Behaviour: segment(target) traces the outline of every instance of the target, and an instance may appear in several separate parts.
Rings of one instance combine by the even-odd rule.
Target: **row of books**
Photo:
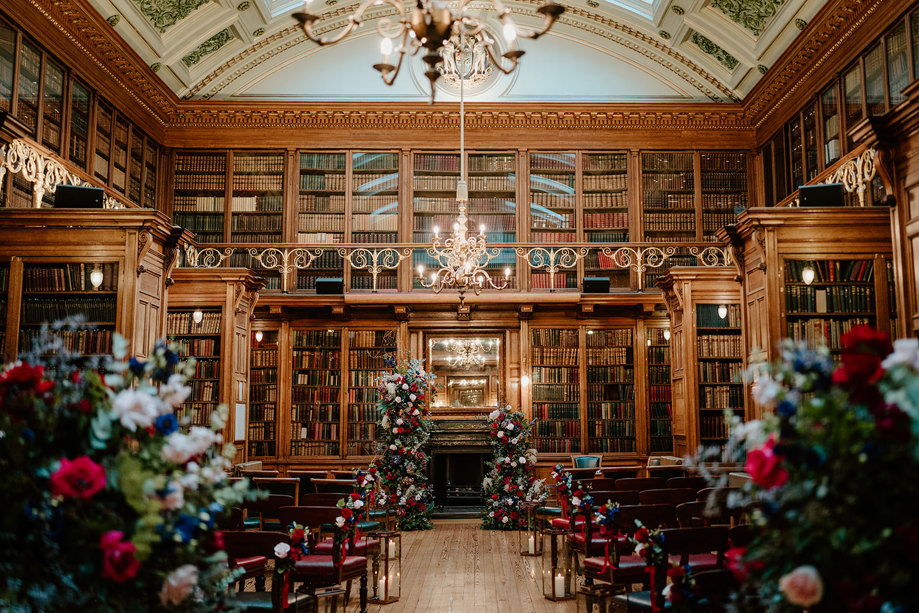
[[[278,192],[278,197],[283,190],[284,175],[234,175],[232,185],[234,192],[250,192],[254,191],[263,192],[269,191],[274,192]]]
[[[629,213],[621,212],[619,213],[585,213],[583,217],[584,230],[594,229],[617,228],[627,228],[629,225]]]
[[[187,384],[191,389],[191,393],[189,397],[189,402],[213,402],[215,403],[219,401],[219,382],[211,380],[193,380],[188,380]]]
[[[785,260],[785,283],[802,282],[803,268],[810,267],[815,271],[814,283],[855,282],[869,283],[873,281],[873,260],[819,260],[815,261]]]
[[[345,213],[346,196],[342,195],[299,194],[298,199],[298,208],[299,212]],[[392,200],[388,197],[378,197],[390,201]]]
[[[374,358],[380,360],[380,366],[360,366],[360,368],[374,368],[381,369],[385,367],[384,363],[386,356],[380,354],[380,352],[389,349],[394,351],[396,329],[390,330],[353,330],[349,332],[349,344],[352,349],[361,348],[365,348],[373,352],[360,353],[354,352],[351,353],[352,363],[352,367],[354,367],[353,359],[361,356]]]
[[[670,172],[647,174],[642,174],[642,192],[646,197],[656,191],[679,190],[694,190],[694,174],[690,171],[685,172]]]
[[[739,362],[701,362],[699,366],[700,381],[708,383],[713,382],[725,382],[730,383],[735,382],[739,382],[743,371],[743,365]]]
[[[626,208],[628,205],[628,197],[626,192],[605,192],[603,193],[587,193],[583,194],[583,206],[586,209],[603,208]]]
[[[558,192],[531,191],[530,196],[530,202],[532,206],[541,206],[553,210],[573,210],[575,207],[575,196],[573,192],[566,190]]]
[[[224,228],[224,221],[222,213],[218,215],[203,213],[197,213],[193,214],[180,212],[175,214],[174,218],[177,225],[190,229],[195,232],[203,232],[222,233]]]
[[[292,390],[292,402],[297,403],[335,403],[339,402],[340,390],[337,384],[333,387],[326,386],[318,387],[293,386]]]
[[[211,418],[215,409],[215,403],[205,404],[195,403],[184,403],[180,408],[176,410],[176,415],[180,423],[187,424],[191,426],[209,426],[211,422]]]
[[[561,420],[548,421],[538,420],[533,423],[532,430],[534,437],[574,438],[580,436],[580,421],[572,420],[563,421]]]
[[[371,387],[375,389],[378,381],[382,375],[382,372],[375,370],[351,370],[349,373],[349,385],[356,387]]]
[[[281,212],[283,208],[283,197],[279,194],[273,193],[254,196],[233,196],[231,199],[231,210],[234,212]]]
[[[739,385],[700,385],[699,389],[700,403],[702,409],[713,409],[720,410],[732,407],[742,407],[744,402],[743,395],[743,387]]]
[[[612,453],[615,452],[635,452],[635,441],[631,438],[592,438],[588,440],[589,447],[589,451],[594,452]]]
[[[666,399],[656,399],[652,397],[650,407],[650,418],[654,420],[668,420],[672,418],[672,406],[670,400],[670,395],[668,392]]]
[[[254,369],[262,369],[268,367],[276,367],[278,364],[278,353],[276,344],[273,348],[265,349],[256,349],[254,348],[250,350],[250,366]],[[268,369],[263,370],[254,370],[253,373],[258,373],[259,376],[268,378],[274,376],[271,380],[276,380],[276,370]],[[263,381],[254,381],[257,382],[265,382]]]
[[[231,221],[231,231],[236,232],[253,232],[280,233],[282,229],[282,220],[280,215],[267,215],[241,216],[233,215]]]
[[[230,240],[235,243],[244,244],[248,243],[261,244],[275,244],[281,241],[281,232],[279,228],[271,232],[265,231],[258,232],[248,231],[239,231],[233,230],[231,236]],[[257,264],[253,264],[253,268],[257,268]]]
[[[336,348],[340,347],[341,338],[339,330],[294,330],[293,335],[293,343],[294,347],[329,347]]]
[[[469,156],[468,161],[468,170],[476,172],[513,172],[517,166],[514,154],[489,155],[481,154],[478,155],[474,154]]]
[[[263,412],[270,410],[272,416],[266,419],[274,419],[274,408],[272,404],[277,402],[277,388],[275,385],[255,386],[250,386],[250,391],[249,398],[251,403],[265,403],[264,405],[260,404],[250,404],[250,416],[256,411]],[[257,417],[250,417],[253,419],[260,419]]]
[[[222,154],[180,154],[176,156],[176,171],[200,173],[204,172],[213,173],[226,173],[226,157]]]
[[[398,283],[398,279],[394,271],[385,271],[377,276],[377,288],[382,290],[397,289]],[[358,274],[355,270],[351,277],[351,289],[357,290],[364,289],[373,289],[373,279],[370,274],[362,273]]]
[[[291,416],[291,422],[338,422],[340,418],[340,407],[336,404],[332,404],[296,405],[292,405]]]
[[[530,153],[530,168],[542,170],[563,170],[575,173],[575,153]]]
[[[632,355],[632,351],[630,347],[607,347],[605,348],[589,348],[587,351],[587,365],[592,366],[625,365],[631,365],[633,362]]]
[[[596,383],[594,384],[588,384],[587,393],[587,399],[589,403],[600,402],[609,402],[634,401],[634,386],[629,384],[619,383]]]
[[[729,435],[729,426],[722,416],[702,416],[700,419],[700,438],[705,439],[727,439]]]
[[[416,154],[414,157],[414,170],[458,171],[459,171],[460,161],[459,156],[455,154]]]
[[[309,214],[305,214],[301,213],[298,218],[298,232],[344,232],[344,216],[337,214],[323,214],[319,213]]]
[[[338,191],[342,192],[346,190],[346,176],[343,174],[300,174],[299,189],[304,190]]]
[[[735,209],[747,207],[747,195],[745,191],[742,192],[726,194],[716,193],[718,194],[706,193],[702,193],[702,205],[703,209]]]
[[[554,347],[571,348],[575,348],[579,345],[578,334],[578,329],[533,328],[531,337],[533,346],[550,348]]]
[[[603,437],[618,437],[631,438],[635,436],[635,425],[634,420],[626,419],[619,420],[613,419],[606,419],[604,420],[589,420],[586,422],[588,437],[591,439],[598,436]]]
[[[563,243],[569,243],[576,242],[577,235],[573,230],[569,232],[540,231],[542,230],[540,228],[534,227],[531,239],[534,242],[540,242],[544,244]]]
[[[703,214],[703,232],[714,232],[723,227],[734,224],[738,218],[733,212],[721,213],[715,213],[707,212]]]
[[[224,192],[227,186],[225,174],[222,173],[214,175],[210,174],[175,174],[175,190],[201,191],[206,190]]]
[[[628,242],[629,238],[628,230],[619,232],[599,232],[587,230],[587,239],[589,242],[602,243],[607,243]]]
[[[579,453],[581,448],[579,437],[579,433],[575,433],[574,438],[559,439],[553,438],[534,438],[533,444],[538,453]]]
[[[357,404],[351,404],[348,408],[348,418],[349,422],[377,422],[381,417],[381,411],[375,405]]]
[[[610,171],[612,170],[625,171],[627,167],[627,154],[623,153],[599,153],[597,154],[584,154],[582,158],[582,169],[586,171]]]
[[[539,420],[554,419],[579,419],[580,411],[580,405],[576,403],[559,404],[561,403],[533,403],[533,414],[535,418]]]
[[[815,318],[804,320],[787,322],[787,337],[797,341],[806,341],[811,347],[826,346],[837,351],[842,348],[841,337],[857,325],[874,325],[873,318],[856,317],[843,319],[831,319]]]
[[[785,304],[789,315],[796,313],[860,313],[873,312],[875,308],[874,286],[866,285],[843,285],[824,287],[819,287],[799,285],[785,285]]]
[[[116,302],[113,295],[99,298],[79,297],[57,297],[53,300],[42,298],[25,298],[22,302],[22,319],[25,324],[36,324],[55,321],[82,314],[86,321],[92,323],[114,325],[117,314]]]
[[[648,383],[653,386],[658,385],[662,386],[665,385],[670,385],[671,381],[671,374],[669,365],[661,365],[655,366],[649,366],[648,375]]]
[[[575,287],[577,276],[573,273],[557,272],[553,277],[549,273],[533,272],[530,279],[530,287],[533,289],[559,289]]]
[[[40,265],[27,265],[23,272],[23,292],[45,291],[58,292],[85,291],[116,291],[118,287],[118,263],[113,263],[74,263],[70,264]],[[96,268],[103,273],[103,280],[98,290],[93,288],[90,276],[92,272]],[[0,290],[7,291],[9,280],[9,271],[7,267],[0,271]]]
[[[499,215],[478,214],[469,216],[468,224],[470,232],[477,232],[480,225],[485,225],[487,230],[498,231],[509,231],[513,232],[516,228],[516,218],[511,215]],[[437,214],[429,216],[414,216],[413,225],[414,231],[432,231],[435,226],[441,232],[448,232],[456,220],[456,216],[447,214]]]
[[[718,190],[742,192],[747,190],[747,178],[745,172],[703,172],[701,176],[702,190]]]
[[[722,317],[720,313],[720,308],[723,305],[708,304],[699,304],[697,307],[697,326],[708,328],[739,328],[741,324],[741,313],[739,304],[730,304],[724,305],[726,308],[726,316]]]
[[[554,367],[534,367],[532,373],[532,381],[535,383],[577,383],[579,379],[578,369],[574,368]]]
[[[672,422],[669,420],[651,420],[649,423],[649,436],[672,436]]]
[[[399,188],[399,177],[397,173],[390,173],[386,174],[376,174],[354,175],[352,190],[355,193],[363,193],[396,192]]]
[[[319,442],[304,440],[291,440],[290,452],[292,456],[303,457],[326,456],[338,456],[340,446],[338,442]]]
[[[389,232],[360,232],[354,231],[352,234],[352,243],[375,244],[396,243],[398,236],[395,231]]]
[[[661,214],[663,213],[644,213],[645,231],[678,231],[691,232],[695,230],[695,219],[693,214],[673,213]]]
[[[478,214],[503,213],[513,216],[516,210],[516,206],[514,202],[505,198],[491,197],[471,197],[467,204],[467,214]],[[457,211],[457,205],[455,197],[414,197],[412,203],[412,208],[415,213],[442,213],[455,215]]]
[[[331,370],[326,367],[318,366],[313,369],[307,370],[298,370],[292,374],[292,383],[296,386],[339,386],[341,382],[341,375],[339,370]]]
[[[615,366],[605,365],[601,367],[587,367],[587,380],[588,384],[595,383],[630,383],[634,382],[634,369],[631,365],[625,366]]]
[[[379,349],[360,349],[361,341],[352,339],[350,342],[351,348],[349,352],[349,368],[352,370],[358,370],[362,369],[372,372],[374,377],[382,376],[382,372],[388,368],[386,361],[395,351],[395,347],[388,347],[382,343],[379,345]]]
[[[276,430],[275,423],[271,422],[250,422],[247,429],[249,440],[272,440],[276,438]]]
[[[579,365],[579,354],[577,347],[550,347],[534,346],[532,349],[532,356],[534,368],[538,368],[542,365],[551,366],[571,366],[575,367]]]
[[[320,232],[298,232],[296,242],[301,245],[324,244],[339,244],[344,242],[344,233]]]
[[[348,390],[348,397],[347,401],[350,403],[375,403],[380,400],[380,396],[376,387],[350,387]]]
[[[693,168],[693,159],[694,157],[692,153],[642,153],[642,171],[691,171]]]
[[[352,215],[352,230],[359,232],[398,232],[398,217],[395,211],[391,212],[383,215],[371,214],[358,214]]]
[[[631,347],[633,340],[633,330],[630,328],[620,328],[616,329],[599,329],[589,330],[587,336],[587,347],[594,349],[587,354],[599,355],[606,355],[602,353],[597,353],[596,348],[609,348],[610,346]]]
[[[726,335],[705,334],[697,336],[697,356],[703,358],[718,358],[741,359],[743,352],[742,340],[740,336],[734,335]]]
[[[176,338],[169,341],[174,343],[180,355],[184,357],[194,357],[199,361],[203,358],[219,358],[219,339],[194,339]]]
[[[582,177],[582,187],[584,191],[615,190],[624,190],[628,188],[628,175],[624,173],[620,174],[600,175],[586,175]]]
[[[284,170],[284,153],[234,153],[233,160],[233,166],[234,172],[277,173],[282,173]]]
[[[377,439],[377,428],[375,424],[371,423],[350,423],[347,430],[349,442],[358,440],[365,441],[373,441]]]
[[[346,167],[346,154],[342,153],[322,153],[304,152],[300,154],[300,169],[315,169],[344,170]]]
[[[349,441],[347,448],[347,454],[350,456],[379,456],[381,452],[379,448],[380,444],[374,441]]]
[[[59,330],[54,332],[55,337],[60,339],[64,348],[72,352],[78,352],[84,355],[110,354],[112,349],[112,342],[113,332],[109,330]],[[39,329],[21,329],[19,335],[19,350],[24,351],[30,349],[35,341],[42,337]],[[4,345],[0,344],[0,350]]]
[[[213,195],[207,196],[182,196],[176,195],[173,202],[173,212],[190,211],[195,212],[224,212],[225,197]]]
[[[701,160],[701,167],[703,171],[709,170],[724,171],[747,172],[746,156],[742,153],[712,152],[704,152],[700,154]]]
[[[397,170],[399,166],[399,154],[388,152],[368,152],[364,153],[356,152],[353,155],[353,163],[352,168],[355,173],[367,170],[375,170],[388,169]]]
[[[248,453],[250,457],[257,457],[261,456],[270,457],[276,455],[276,445],[275,441],[263,441],[249,440],[248,445]]]
[[[220,364],[218,360],[196,360],[192,377],[199,379],[215,379],[220,377]]]
[[[532,398],[534,402],[546,401],[569,402],[578,401],[580,394],[579,386],[575,384],[553,383],[534,384],[532,391]]]
[[[166,331],[167,335],[188,334],[220,334],[221,312],[209,311],[202,312],[202,317],[201,321],[196,323],[194,320],[194,313],[186,311],[176,311],[167,313]]]
[[[633,402],[602,402],[588,405],[587,410],[588,419],[635,419],[635,407]]]
[[[653,344],[647,348],[648,363],[661,365],[662,364],[669,364],[671,359],[670,346],[659,346],[660,341],[667,342],[661,338],[657,338],[658,334],[654,334],[655,338],[651,339]]]
[[[335,440],[339,438],[339,423],[315,422],[304,423],[294,419],[291,430],[292,436],[292,441],[303,440],[311,441],[322,440]]]

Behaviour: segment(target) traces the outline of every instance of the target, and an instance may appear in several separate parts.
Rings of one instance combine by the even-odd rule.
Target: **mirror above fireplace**
[[[502,395],[500,374],[501,370],[502,338],[496,334],[455,334],[451,335],[430,335],[427,339],[427,361],[436,377],[436,393],[432,407],[433,413],[443,415],[488,412],[497,406],[498,400]]]

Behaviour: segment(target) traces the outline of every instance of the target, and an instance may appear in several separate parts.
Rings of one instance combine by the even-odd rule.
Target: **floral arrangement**
[[[398,364],[389,359],[388,364],[393,370],[381,378],[378,385],[381,396],[379,405],[382,415],[380,426],[383,435],[384,445],[382,457],[370,468],[377,472],[380,484],[386,490],[387,502],[396,509],[396,514],[401,530],[429,529],[433,527],[430,521],[432,498],[427,481],[428,457],[423,448],[430,435],[431,424],[426,401],[426,392],[433,387],[435,376],[425,371],[418,359]]]
[[[530,487],[525,494],[524,501],[530,503],[535,503],[539,505],[543,504],[548,500],[549,492],[544,479],[538,479],[533,481]]]
[[[181,362],[175,349],[159,343],[147,361],[126,360],[127,342],[118,336],[114,342],[115,358],[80,357],[70,352],[45,327],[41,342],[18,363],[7,365],[0,374],[0,487],[7,507],[0,520],[0,609],[133,611],[154,608],[212,611],[221,606],[231,580],[218,523],[232,506],[239,504],[247,494],[247,482],[229,485],[226,476],[233,453],[232,445],[224,445],[221,434],[227,415],[225,408],[213,414],[210,428],[192,426],[183,432],[173,412],[191,393],[184,381],[194,364]]]
[[[309,528],[295,522],[288,528],[288,532],[290,539],[290,543],[284,542],[280,542],[274,547],[275,565],[275,575],[280,576],[285,575],[294,568],[296,562],[309,555],[308,542],[308,534]]]
[[[619,510],[619,504],[607,502],[596,509],[594,521],[599,527],[600,533],[604,535],[616,535],[618,531],[617,517]]]
[[[745,488],[742,504],[751,505],[757,530],[748,548],[732,551],[732,564],[745,584],[740,597],[756,608],[771,611],[857,611],[861,613],[917,610],[919,603],[913,581],[919,574],[919,516],[914,503],[919,495],[919,340],[899,339],[892,347],[886,335],[860,325],[843,336],[841,362],[836,369],[826,349],[813,350],[787,340],[781,347],[781,361],[760,371],[753,396],[772,413],[762,420],[736,426],[730,447],[746,457],[746,470],[752,478]]]
[[[556,498],[561,506],[562,510],[562,515],[567,518],[568,514],[569,497],[572,489],[572,478],[571,474],[567,472],[561,464],[557,464],[553,469],[551,476],[554,482],[554,486],[556,491]]]
[[[673,562],[667,570],[667,583],[663,589],[661,595],[670,605],[668,610],[675,612],[688,612],[694,610],[699,599],[699,593],[689,565],[683,566]]]
[[[527,527],[527,514],[521,512],[520,502],[524,502],[535,481],[536,451],[532,447],[531,423],[524,413],[504,404],[488,415],[493,450],[496,457],[487,464],[487,472],[483,482],[485,505],[482,515],[482,527],[486,529],[503,529],[514,530]]]

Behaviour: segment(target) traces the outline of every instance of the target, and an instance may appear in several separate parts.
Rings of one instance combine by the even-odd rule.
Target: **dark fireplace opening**
[[[436,507],[440,509],[455,507],[484,507],[482,482],[485,475],[485,462],[492,458],[492,454],[474,450],[464,451],[460,450],[432,451],[431,474]]]

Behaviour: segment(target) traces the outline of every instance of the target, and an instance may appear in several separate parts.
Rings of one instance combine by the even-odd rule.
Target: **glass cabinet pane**
[[[107,184],[109,179],[112,141],[113,119],[113,111],[105,105],[101,103],[97,106],[95,155],[93,169],[95,176]]]
[[[801,124],[801,117],[797,114],[787,125],[791,166],[791,170],[792,184],[795,186],[802,185],[804,176],[804,148]]]
[[[625,152],[613,153],[583,153],[581,166],[582,176],[582,192],[584,233],[587,243],[623,243],[629,241],[628,157]],[[611,290],[626,290],[630,288],[630,272],[628,268],[616,266],[611,257],[597,250],[591,250],[584,259],[584,277],[609,277]]]
[[[868,116],[874,116],[886,113],[884,78],[884,72],[882,51],[880,45],[876,45],[874,48],[867,52],[864,57],[865,77],[865,87]]]
[[[354,152],[352,168],[352,188],[351,243],[398,243],[399,183],[399,154],[394,152]]]
[[[919,9],[910,15],[910,21],[911,41],[913,64],[913,78],[919,77]]]
[[[46,64],[44,78],[43,107],[42,144],[57,152],[61,150],[64,92],[64,69],[49,59]]]
[[[226,152],[215,153],[181,153],[176,156],[174,184],[173,209],[173,216],[176,223],[195,232],[197,241],[201,243],[221,243],[224,238],[224,218],[226,183]]]
[[[804,135],[806,178],[807,182],[811,180],[819,173],[818,154],[819,146],[817,132],[817,104],[812,102],[803,112]],[[800,184],[795,183],[795,187]]]
[[[908,65],[908,58],[907,39],[905,23],[902,23],[885,37],[885,44],[887,56],[888,97],[890,101],[890,105],[894,106],[906,99],[901,92],[910,81]]]
[[[645,240],[652,242],[694,242],[696,237],[695,206],[694,198],[695,192],[693,161],[694,155],[690,153],[643,153],[642,158],[642,193]]]
[[[828,166],[841,156],[838,98],[836,86],[834,85],[824,91],[821,95],[821,112],[824,131],[825,165]]]
[[[15,64],[16,38],[17,34],[15,30],[0,19],[0,109],[8,112],[12,109],[14,69]]]
[[[858,62],[845,73],[843,78],[844,96],[844,104],[847,132],[851,132],[852,127],[862,119],[864,112],[862,100],[862,88],[861,65]],[[854,143],[849,139],[846,139],[850,150]]]
[[[576,153],[570,152],[532,152],[530,156],[529,200],[530,228],[530,241],[536,243],[567,243],[576,241],[576,180],[577,176]],[[572,274],[562,280],[557,274],[555,280],[556,287],[577,287],[577,281]],[[535,290],[537,281],[534,275],[533,280]]]
[[[41,64],[41,53],[34,45],[23,39],[22,50],[20,57],[20,68],[18,88],[18,101],[17,116],[20,120],[33,134],[36,130],[38,118],[39,91]]]
[[[332,244],[345,242],[345,219],[347,164],[347,154],[342,152],[301,152],[299,163],[299,182],[297,228],[297,242],[303,244]],[[297,271],[297,288],[314,290],[316,278],[343,278],[343,259],[336,251],[326,251],[308,268]]]
[[[91,94],[88,88],[78,81],[73,81],[71,91],[70,142],[69,159],[85,171],[87,167],[87,153],[89,133],[89,121]]]

